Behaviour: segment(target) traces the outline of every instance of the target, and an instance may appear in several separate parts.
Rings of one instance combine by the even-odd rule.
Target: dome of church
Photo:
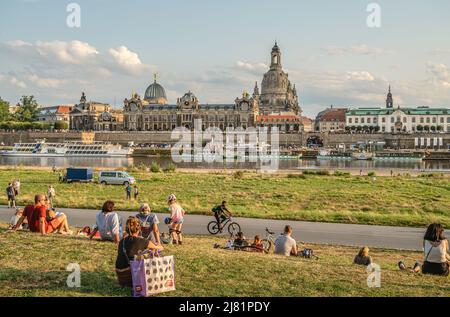
[[[165,90],[161,85],[157,83],[155,78],[154,83],[149,86],[145,91],[144,100],[150,103],[151,104],[167,104],[167,99],[166,95]]]

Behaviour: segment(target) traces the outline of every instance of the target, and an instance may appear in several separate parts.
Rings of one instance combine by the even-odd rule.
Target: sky
[[[74,0],[1,0],[0,5],[0,98],[16,104],[22,95],[34,95],[40,105],[74,104],[78,102],[83,90],[89,100],[108,103],[118,107],[123,106],[123,100],[135,92],[143,96],[147,86],[153,82],[153,73],[158,73],[158,82],[163,85],[171,105],[189,89],[197,96],[201,103],[231,103],[245,91],[252,92],[256,80],[259,84],[270,63],[270,52],[276,39],[282,52],[282,65],[297,88],[303,113],[311,118],[326,107],[384,107],[388,86],[391,85],[395,105],[402,107],[413,106],[450,107],[450,0],[420,1],[416,0],[376,1],[350,0],[345,1],[329,0],[306,1],[300,0],[157,0]],[[67,5],[77,3],[80,9],[80,27],[68,27]],[[380,10],[380,27],[369,27],[367,21],[369,14],[367,8],[370,3],[378,3]]]

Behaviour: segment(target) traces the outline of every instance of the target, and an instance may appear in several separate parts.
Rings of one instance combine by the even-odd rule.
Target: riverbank
[[[319,259],[315,260],[290,257],[286,258],[277,255],[213,249],[214,243],[225,244],[226,239],[201,236],[186,236],[182,246],[167,246],[163,254],[175,256],[176,280],[176,291],[159,295],[164,296],[188,297],[201,296],[239,297],[256,296],[278,297],[289,296],[365,296],[373,297],[422,296],[448,296],[450,289],[447,278],[416,274],[400,271],[397,267],[398,261],[403,260],[409,267],[423,257],[422,252],[399,251],[384,249],[371,249],[371,256],[381,269],[381,288],[368,288],[366,267],[353,265],[352,261],[359,248],[321,245],[300,246],[312,248]],[[45,237],[27,232],[5,233],[6,224],[0,224],[1,259],[0,264],[0,296],[18,297],[41,296],[53,297],[68,296],[82,297],[89,296],[130,296],[130,289],[118,287],[114,270],[117,248],[113,243],[90,241],[85,238],[50,235]],[[79,263],[81,270],[81,288],[69,288],[66,284],[68,273],[65,268],[71,263]],[[49,257],[48,245],[52,245],[52,251]]]
[[[4,187],[14,179],[20,179],[22,184],[22,192],[18,199],[18,205],[24,205],[32,202],[35,193],[47,191],[48,185],[54,185],[56,190],[55,206],[60,207],[86,209],[99,209],[105,200],[111,199],[115,201],[117,210],[136,211],[140,203],[148,202],[155,212],[167,212],[166,198],[168,194],[175,193],[186,211],[191,214],[211,215],[211,208],[223,200],[228,201],[229,206],[235,216],[254,218],[272,219],[399,226],[424,227],[435,221],[441,222],[445,227],[450,227],[450,215],[448,211],[450,204],[450,184],[448,175],[434,174],[425,174],[423,178],[407,175],[392,177],[376,176],[352,176],[346,173],[302,172],[279,174],[273,175],[239,171],[215,171],[206,172],[178,171],[171,173],[151,173],[131,168],[130,173],[137,179],[140,193],[137,200],[126,201],[123,186],[106,186],[95,183],[85,184],[76,183],[70,184],[58,183],[58,174],[45,169],[17,168],[0,168],[0,183]],[[6,198],[3,194],[0,198],[0,204],[6,204]]]

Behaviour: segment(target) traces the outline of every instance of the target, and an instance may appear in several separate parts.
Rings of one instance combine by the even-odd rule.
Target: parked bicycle
[[[275,241],[274,237],[275,233],[268,228],[266,228],[265,231],[265,237],[262,241],[263,247],[265,252],[267,253],[273,248],[271,247],[275,245]]]
[[[233,222],[232,217],[228,217],[221,223],[222,227],[220,225],[216,220],[212,221],[207,225],[207,229],[210,234],[215,235],[222,232],[224,228],[228,225],[227,229],[230,235],[237,235],[237,233],[241,231],[241,228],[239,224],[235,222]]]

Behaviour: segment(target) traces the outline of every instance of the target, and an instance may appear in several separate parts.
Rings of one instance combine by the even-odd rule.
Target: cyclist
[[[222,204],[217,206],[212,209],[212,213],[213,212],[220,229],[221,230],[223,229],[223,225],[222,223],[227,219],[232,216],[231,212],[227,209],[226,204],[227,204],[226,201],[222,201]]]

